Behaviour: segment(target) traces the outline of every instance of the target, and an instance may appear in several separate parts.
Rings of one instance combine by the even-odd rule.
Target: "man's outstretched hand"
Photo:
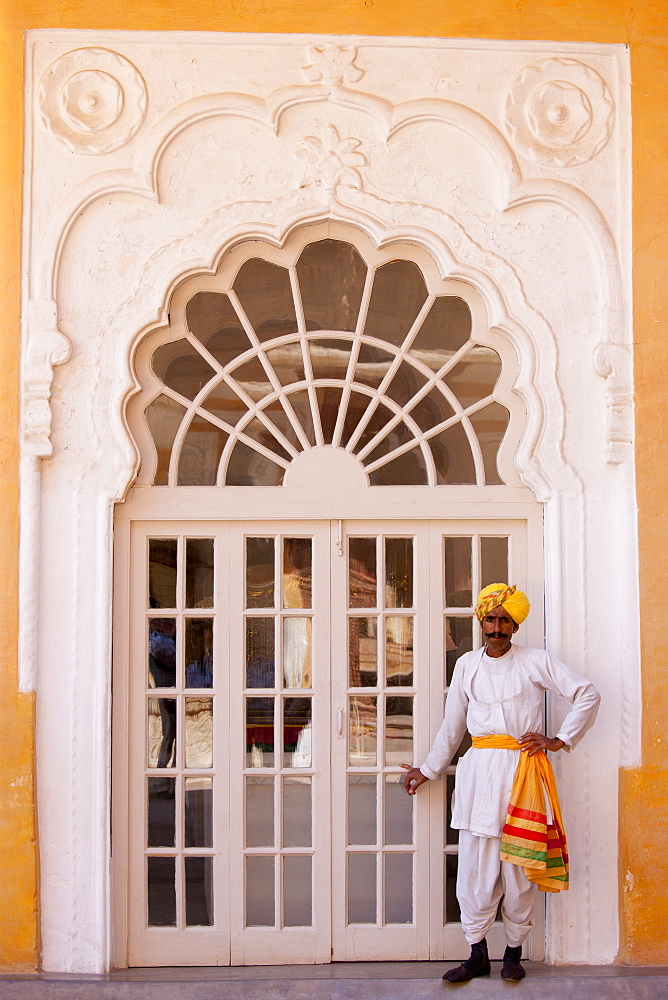
[[[556,737],[551,738],[539,733],[528,732],[521,736],[518,741],[521,745],[521,751],[527,753],[531,756],[543,750],[549,750],[555,752],[563,748],[565,744],[562,740]]]
[[[403,764],[400,766],[408,772],[405,777],[404,786],[409,795],[415,795],[420,785],[429,780],[418,768],[408,764]]]

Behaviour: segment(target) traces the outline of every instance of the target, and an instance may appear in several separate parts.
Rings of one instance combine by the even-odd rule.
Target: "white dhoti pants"
[[[460,830],[456,891],[461,913],[462,926],[467,942],[473,944],[483,940],[494,921],[500,898],[504,896],[501,910],[507,944],[512,948],[522,944],[533,926],[534,899],[536,887],[530,883],[522,867],[500,860],[500,838],[474,836],[469,830]]]

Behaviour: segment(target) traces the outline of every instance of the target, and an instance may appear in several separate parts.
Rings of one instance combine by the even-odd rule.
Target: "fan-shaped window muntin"
[[[178,321],[172,323],[172,340],[157,347],[150,358],[155,391],[144,410],[157,455],[153,485],[281,485],[293,458],[312,447],[342,447],[358,457],[372,485],[427,485],[502,484],[497,467],[498,451],[509,424],[509,410],[495,393],[502,370],[501,356],[476,336],[470,306],[458,291],[430,292],[418,264],[402,258],[367,267],[354,245],[338,240],[320,240],[307,244],[294,265],[281,265],[255,254],[239,266],[229,288],[194,290],[185,300],[183,335],[178,338]],[[317,301],[317,284],[325,273],[329,253],[338,294],[326,283],[323,304]],[[348,329],[319,329],[317,319],[337,320]],[[351,272],[350,295],[344,278],[347,265]],[[315,261],[316,279],[304,262]]]

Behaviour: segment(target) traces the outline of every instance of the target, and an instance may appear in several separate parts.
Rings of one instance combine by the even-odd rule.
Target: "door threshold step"
[[[455,987],[441,981],[442,973],[456,963],[443,962],[345,963],[331,965],[228,968],[152,968],[119,970],[106,975],[43,973],[20,975],[0,975],[0,1000],[408,1000],[435,1000],[465,989],[459,1000],[508,1000],[509,990],[516,989],[533,1000],[668,1000],[668,967],[586,966],[553,966],[525,961],[528,978],[517,984],[507,984],[499,978],[501,962],[492,962],[492,975]]]

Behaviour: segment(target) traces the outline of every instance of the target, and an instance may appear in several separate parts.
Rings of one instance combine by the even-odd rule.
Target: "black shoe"
[[[456,968],[450,970],[443,975],[443,980],[452,983],[462,983],[481,976],[490,975],[491,969],[486,940],[484,939],[480,942],[472,945],[470,957],[466,961]]]
[[[501,971],[501,978],[507,981],[514,982],[520,981],[525,977],[526,973],[520,961],[521,955],[521,946],[512,948],[507,946],[504,953],[502,970]]]

